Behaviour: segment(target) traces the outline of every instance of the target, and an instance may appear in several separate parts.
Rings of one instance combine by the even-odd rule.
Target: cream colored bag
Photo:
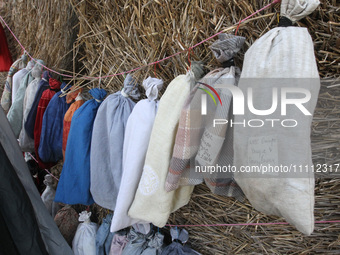
[[[246,53],[239,86],[245,96],[245,108],[244,115],[235,115],[234,137],[235,165],[237,169],[245,171],[248,166],[261,171],[256,173],[240,172],[235,173],[235,179],[253,206],[263,213],[281,216],[303,233],[309,235],[313,232],[314,224],[314,174],[311,170],[312,164],[310,138],[310,133],[312,117],[317,101],[320,85],[319,75],[314,54],[313,42],[306,28],[289,26],[275,28],[268,32],[255,42]],[[314,11],[319,4],[319,0],[282,0],[281,9],[281,16],[286,17],[294,23]],[[273,92],[277,88],[278,100],[276,111],[268,115],[260,115],[252,113],[247,103],[247,94],[252,89],[253,105],[256,110],[269,110],[273,104]],[[289,103],[285,108],[281,96],[286,88],[296,90],[292,93],[287,93],[287,99],[306,99],[298,106]],[[311,115],[306,116],[302,110],[307,110]],[[297,92],[297,88],[307,93]],[[282,111],[287,108],[286,116]],[[311,93],[309,101],[307,92]],[[298,124],[294,127],[286,127],[296,125],[295,120]],[[276,167],[275,171],[269,167]],[[300,173],[300,166],[302,166],[302,173]],[[275,119],[269,122],[268,119]]]
[[[194,85],[195,79],[193,72],[189,71],[186,75],[180,75],[171,82],[159,102],[158,111],[156,115],[146,156],[145,162],[141,179],[133,202],[128,213],[131,218],[139,219],[148,222],[152,222],[155,226],[162,227],[165,225],[171,212],[172,212],[187,204],[193,190],[194,186],[183,186],[174,191],[168,192],[165,189],[165,184],[176,136],[181,111],[192,86]]]

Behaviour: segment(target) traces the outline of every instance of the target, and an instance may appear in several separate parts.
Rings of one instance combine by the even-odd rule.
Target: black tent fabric
[[[0,255],[8,255],[6,254],[15,255],[19,255],[19,253],[13,240],[8,229],[5,221],[1,213],[0,214]]]
[[[40,197],[37,189],[32,179],[28,168],[23,157],[17,141],[5,115],[2,109],[0,109],[0,143],[4,150],[8,159],[27,194],[26,199],[31,201],[40,232],[43,241],[48,254],[53,255],[57,255],[61,254],[66,255],[73,255],[72,250],[64,239],[54,221],[48,212]],[[21,237],[12,236],[13,241],[14,240]],[[8,210],[5,206],[2,210]],[[2,203],[0,207],[3,207]]]
[[[47,252],[41,236],[32,205],[29,198],[5,152],[4,148],[0,145],[0,191],[0,212],[6,225],[14,244],[20,254],[31,255],[47,255]],[[5,247],[1,245],[2,253],[11,255],[10,251],[4,249]],[[5,233],[0,232],[1,240]],[[9,238],[8,236],[4,238]]]

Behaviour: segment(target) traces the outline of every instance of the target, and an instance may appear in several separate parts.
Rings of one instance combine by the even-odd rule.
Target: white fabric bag
[[[188,203],[194,186],[183,186],[174,191],[168,192],[165,189],[165,184],[176,136],[181,111],[188,96],[191,88],[195,82],[194,72],[190,71],[185,75],[180,75],[173,80],[168,86],[159,103],[159,107],[151,134],[149,145],[147,152],[142,176],[133,202],[128,213],[130,217],[143,220],[147,222],[151,222],[156,226],[163,227],[166,223],[170,214]]]
[[[113,218],[111,224],[111,232],[116,232],[133,224],[140,223],[147,223],[137,219],[133,219],[128,216],[128,211],[133,201],[142,173],[146,154],[155,117],[157,112],[158,104],[158,94],[163,85],[163,81],[159,79],[149,77],[143,82],[143,86],[146,92],[147,99],[142,100],[137,103],[128,119],[126,126],[123,150],[123,170],[121,182]]]
[[[22,150],[22,151],[29,152],[33,152],[34,150],[34,139],[28,136],[28,135],[24,127],[25,124],[35,98],[36,93],[39,87],[39,84],[41,80],[41,76],[43,71],[43,67],[37,63],[32,70],[32,75],[34,79],[27,87],[23,103],[23,122],[21,131],[19,137],[19,144]]]
[[[84,211],[79,214],[79,222],[84,222],[79,224],[74,238],[72,242],[72,248],[75,255],[96,255],[96,233],[98,229],[98,228],[97,224],[90,221],[91,212]]]
[[[61,208],[59,204],[55,202],[54,203],[55,194],[56,192],[54,187],[53,186],[53,180],[51,175],[47,174],[48,175],[45,175],[43,183],[46,185],[46,188],[42,194],[41,197],[42,200],[51,216],[54,218],[57,213]]]
[[[257,167],[261,172],[235,172],[235,179],[255,209],[267,214],[276,215],[284,218],[304,234],[309,235],[313,232],[314,224],[314,174],[311,170],[312,164],[310,138],[311,123],[318,96],[320,85],[319,75],[314,54],[313,42],[306,28],[289,26],[284,28],[280,26],[268,32],[256,41],[246,52],[239,87],[245,96],[251,87],[253,96],[248,94],[248,98],[252,98],[254,108],[258,110],[274,109],[272,113],[264,115],[255,114],[246,105],[244,115],[235,115],[235,123],[245,123],[235,125],[234,138],[235,166],[239,169],[246,167]],[[281,7],[281,20],[291,21],[293,23],[314,11],[319,4],[319,0],[282,0]],[[291,104],[286,106],[286,115],[282,112],[284,108],[283,100],[279,100],[286,88],[296,90],[287,94],[287,99],[299,99],[308,98],[299,106]],[[280,170],[280,166],[292,171],[300,165],[304,167],[302,174]],[[264,167],[275,166],[278,171],[263,172]],[[273,108],[275,89],[277,89],[277,109]],[[310,93],[310,99],[297,90]],[[311,114],[307,116],[301,111],[302,107]],[[265,119],[273,119],[278,121],[269,122]],[[310,170],[306,172],[305,166]],[[294,119],[298,124],[294,127],[295,123]],[[255,125],[261,127],[250,127]]]

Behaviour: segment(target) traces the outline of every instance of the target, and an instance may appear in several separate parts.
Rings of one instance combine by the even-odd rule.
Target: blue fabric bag
[[[64,116],[70,105],[66,103],[66,96],[59,97],[71,86],[67,86],[66,83],[61,83],[61,91],[57,92],[53,97],[49,103],[44,114],[43,119],[41,132],[40,143],[38,151],[39,156],[42,161],[47,162],[56,162],[63,158],[62,149],[62,142],[63,122]]]
[[[35,97],[31,107],[31,109],[27,117],[24,127],[27,133],[30,138],[34,139],[34,129],[37,112],[39,102],[42,95],[44,91],[50,87],[49,84],[49,73],[48,71],[44,71],[41,81],[40,81],[38,89],[35,95]]]
[[[115,233],[111,232],[110,233],[110,228],[112,217],[113,215],[110,213],[104,218],[102,223],[97,232],[96,237],[96,255],[109,255],[111,244]]]
[[[90,90],[90,94],[95,98],[85,102],[74,114],[73,116],[67,143],[63,168],[56,192],[55,201],[67,204],[79,204],[90,205],[94,202],[90,192],[90,153],[92,132],[94,120],[98,109],[107,92],[103,89],[94,88]]]
[[[128,119],[136,103],[132,99],[138,100],[140,96],[137,84],[131,75],[127,75],[124,84],[124,88],[120,91],[108,96],[99,108],[94,124],[93,129],[91,153],[91,193],[95,202],[102,207],[112,210],[115,210],[116,201],[120,185],[122,174],[123,149],[125,128]]]

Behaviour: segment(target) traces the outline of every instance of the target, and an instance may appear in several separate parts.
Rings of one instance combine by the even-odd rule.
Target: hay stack
[[[17,0],[15,1],[1,1],[0,3],[2,6],[0,13],[9,24],[11,28],[21,42],[30,54],[35,58],[44,60],[48,67],[59,70],[72,70],[73,44],[77,35],[77,29],[73,27],[78,23],[76,17],[68,0],[27,0],[21,1]],[[8,32],[5,28],[10,48],[14,60],[19,57],[22,52],[21,48],[18,44]]]
[[[226,1],[108,1],[97,3],[82,1],[79,5],[72,1],[80,23],[80,29],[77,44],[85,53],[80,59],[84,65],[87,75],[98,76],[123,72],[152,62],[188,48],[221,30],[232,32],[232,25],[271,1],[243,1],[230,0]],[[289,225],[248,227],[194,227],[189,229],[193,246],[204,254],[279,254],[292,253],[299,254],[339,252],[340,225],[321,224],[316,226],[315,233],[310,237],[304,237]],[[213,195],[203,184],[195,188],[190,204],[172,215],[169,221],[173,224],[208,224],[258,222],[277,222],[282,220],[275,217],[266,216],[254,210],[249,203],[242,204],[231,199]],[[336,5],[336,1],[323,1],[317,11],[298,24],[309,29],[315,43],[315,52],[321,77],[339,77],[339,37],[340,33],[339,18],[339,9]],[[331,83],[326,83],[322,86],[313,124],[313,155],[314,163],[339,163],[340,153],[339,133],[340,129],[339,109],[340,87],[327,88]],[[316,185],[316,203],[315,210],[316,220],[325,220],[338,219],[340,179],[327,177],[327,179],[318,179]],[[278,23],[276,15],[279,11],[279,4],[255,17],[251,22],[240,26],[239,34],[248,38],[243,53],[258,38]],[[159,64],[156,70],[157,76],[162,78],[166,85],[177,75],[185,72],[188,65],[188,54],[182,54]],[[209,70],[217,67],[209,48],[214,39],[195,48],[191,59],[204,61]],[[113,93],[122,87],[123,76],[118,76],[102,80],[100,84]],[[154,76],[154,69],[152,65],[134,73],[140,82],[149,75]],[[243,54],[236,62],[240,65],[243,59]],[[90,86],[99,86],[97,81]]]

